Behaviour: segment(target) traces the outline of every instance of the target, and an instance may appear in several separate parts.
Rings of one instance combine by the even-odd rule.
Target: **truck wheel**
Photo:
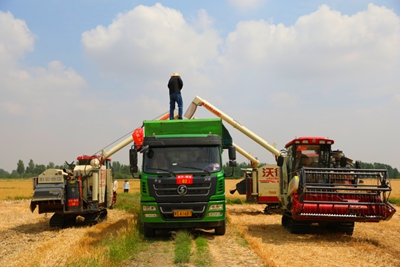
[[[146,226],[146,224],[144,224],[144,236],[147,238],[151,238],[155,237],[156,233],[155,235],[155,229],[150,227]]]
[[[217,227],[215,227],[215,234],[218,235],[224,235],[226,232],[226,221],[224,220],[222,225]]]

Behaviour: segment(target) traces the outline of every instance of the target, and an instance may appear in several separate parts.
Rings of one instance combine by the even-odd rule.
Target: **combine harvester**
[[[266,149],[274,155],[279,169],[279,183],[275,178],[273,182],[279,190],[270,204],[278,203],[282,216],[282,224],[290,233],[305,233],[309,230],[309,226],[314,223],[325,226],[334,231],[352,235],[355,222],[378,222],[384,220],[390,220],[396,210],[388,201],[391,190],[387,169],[361,169],[361,163],[356,161],[355,168],[348,167],[352,161],[344,156],[340,151],[332,151],[333,140],[328,138],[316,136],[309,136],[296,138],[286,144],[284,149],[278,150],[261,138],[206,101],[196,96],[185,114],[185,118],[192,118],[198,106],[202,106],[240,131]],[[270,182],[262,176],[266,173],[253,170],[251,184],[246,187],[253,200],[261,204],[264,194],[260,194],[263,182]]]
[[[83,223],[89,225],[95,224],[107,217],[107,208],[112,208],[115,202],[113,198],[113,172],[111,168],[111,156],[126,146],[133,142],[135,137],[133,132],[133,134],[112,148],[108,151],[102,150],[101,155],[85,155],[77,157],[77,163],[72,162],[69,166],[69,170],[53,169],[48,169],[33,179],[33,186],[34,192],[30,206],[31,213],[38,207],[39,214],[44,213],[54,213],[50,219],[50,226],[55,227],[67,227],[76,224],[78,215],[83,218]],[[156,119],[157,120],[169,120],[169,111]]]

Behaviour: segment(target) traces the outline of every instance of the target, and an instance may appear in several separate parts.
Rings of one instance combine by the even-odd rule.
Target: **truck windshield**
[[[220,148],[217,146],[198,146],[194,147],[159,147],[149,148],[145,153],[143,163],[143,170],[147,173],[156,173],[171,172],[175,173],[184,172],[215,172],[221,170],[221,165]]]

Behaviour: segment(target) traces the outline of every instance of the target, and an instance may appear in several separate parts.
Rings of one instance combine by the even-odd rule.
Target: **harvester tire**
[[[342,233],[350,236],[353,234],[355,222],[330,222],[327,224],[327,228],[331,231],[337,233]]]
[[[103,209],[100,211],[100,215],[99,220],[102,221],[107,219],[107,215],[108,213],[107,209]]]
[[[64,219],[64,223],[62,227],[65,228],[71,227],[76,225],[76,221],[77,215],[65,215],[63,217]]]
[[[304,234],[308,233],[310,224],[310,222],[306,221],[295,220],[292,216],[286,213],[283,215],[282,216],[282,220],[281,222],[283,227],[289,232],[293,234]]]
[[[100,211],[95,211],[97,212],[93,212],[85,214],[83,216],[85,219],[85,224],[90,226],[95,225],[99,222],[100,216]]]
[[[51,226],[49,227],[63,227],[64,225],[64,216],[58,213],[54,213],[50,219],[49,225]]]

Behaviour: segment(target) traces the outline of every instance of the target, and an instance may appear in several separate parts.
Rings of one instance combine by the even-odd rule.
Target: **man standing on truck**
[[[182,119],[183,109],[183,102],[181,92],[181,90],[183,86],[183,82],[180,76],[177,72],[174,72],[171,76],[168,83],[169,92],[170,100],[170,120],[173,120],[174,118],[175,103],[177,103],[178,107],[178,119]]]

